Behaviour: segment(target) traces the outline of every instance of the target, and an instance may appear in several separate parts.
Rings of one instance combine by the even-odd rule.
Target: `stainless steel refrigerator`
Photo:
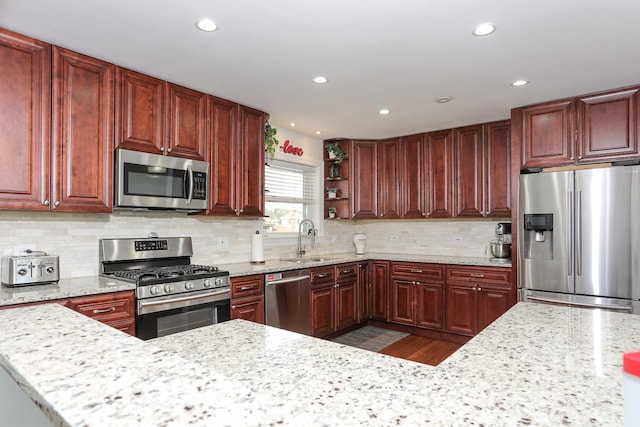
[[[532,301],[614,309],[627,312],[640,313],[640,166],[617,166],[611,167],[555,172],[546,172],[521,175],[519,189],[518,246],[519,284],[521,299]]]

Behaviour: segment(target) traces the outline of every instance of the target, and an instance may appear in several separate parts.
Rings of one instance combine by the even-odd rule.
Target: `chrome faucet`
[[[299,224],[298,236],[297,245],[297,259],[301,259],[304,254],[306,253],[305,249],[302,245],[302,228],[304,223],[309,223],[311,227],[308,231],[308,235],[310,236],[311,240],[311,245],[315,247],[315,242],[316,230],[314,224],[311,219],[303,219]]]

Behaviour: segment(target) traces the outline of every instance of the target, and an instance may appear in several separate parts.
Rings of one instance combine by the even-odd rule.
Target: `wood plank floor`
[[[410,335],[389,345],[378,352],[387,355],[435,366],[439,364],[458,349],[462,345],[444,341],[431,339],[412,335]]]

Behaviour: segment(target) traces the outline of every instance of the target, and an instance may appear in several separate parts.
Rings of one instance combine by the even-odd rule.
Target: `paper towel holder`
[[[265,264],[264,253],[263,242],[262,238],[263,236],[260,230],[256,230],[254,235],[252,235],[252,245],[251,260],[251,264],[258,265]]]

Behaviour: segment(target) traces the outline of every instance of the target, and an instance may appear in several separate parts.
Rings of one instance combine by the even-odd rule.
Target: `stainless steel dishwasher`
[[[265,275],[265,321],[267,325],[303,334],[310,335],[311,331],[310,296],[310,276],[308,268],[269,274]]]

